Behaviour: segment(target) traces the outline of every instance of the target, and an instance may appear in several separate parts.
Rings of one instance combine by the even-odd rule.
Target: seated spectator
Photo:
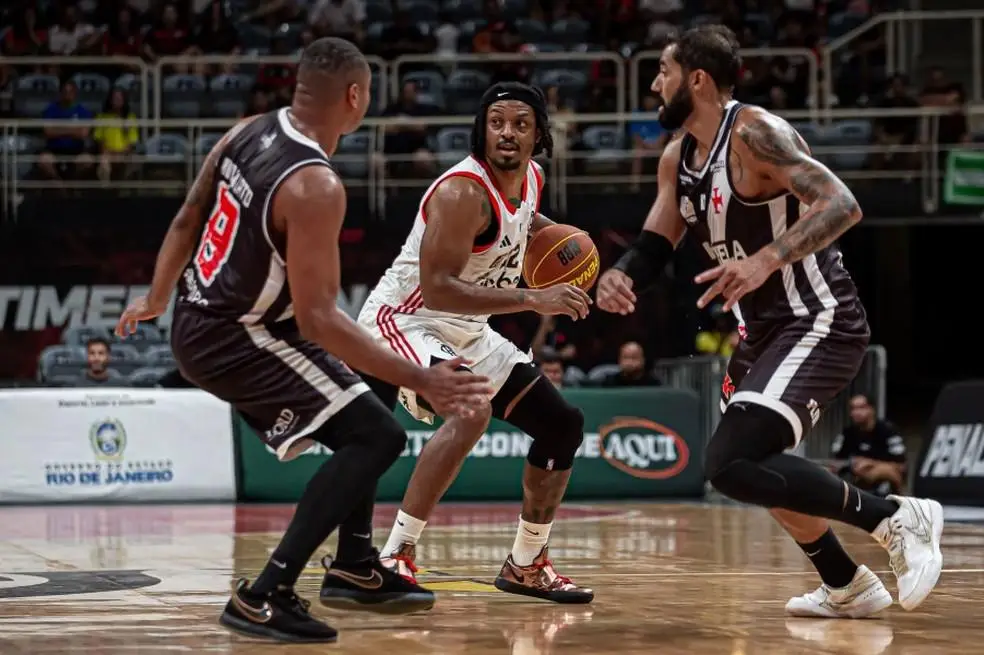
[[[114,17],[108,28],[103,33],[101,51],[104,56],[117,57],[141,57],[143,50],[143,37],[140,26],[134,18],[133,10],[125,4]],[[140,73],[140,66],[127,64],[117,67],[113,70],[107,70],[101,66],[100,71],[117,75],[128,73]]]
[[[263,114],[273,109],[271,98],[271,94],[266,91],[262,86],[254,86],[249,99],[244,116],[245,117]]]
[[[238,55],[240,51],[237,33],[233,23],[228,4],[222,0],[212,0],[196,22],[198,26],[195,38],[197,48],[202,52],[209,55]],[[222,73],[229,74],[234,73],[235,64],[200,64],[196,67],[198,75],[206,75]]]
[[[88,54],[94,50],[102,38],[102,32],[97,30],[93,25],[80,20],[78,8],[73,4],[68,4],[63,7],[60,21],[49,31],[49,48],[52,54],[57,55]]]
[[[127,170],[129,156],[133,151],[139,140],[135,114],[131,111],[127,97],[122,89],[112,89],[106,101],[102,112],[96,118],[102,120],[113,120],[115,124],[95,127],[93,138],[99,150],[99,160],[97,171],[99,179],[104,182],[109,182],[113,177],[112,173],[114,168],[119,172]]]
[[[257,85],[270,92],[272,96],[271,101],[277,107],[290,105],[296,83],[297,66],[293,64],[287,63],[265,63],[260,66],[257,75]],[[289,56],[291,52],[290,41],[282,34],[277,34],[271,41],[271,55],[278,56]]]
[[[539,369],[542,374],[555,388],[559,389],[563,387],[564,369],[565,369],[563,360],[558,357],[547,354],[539,358]]]
[[[638,191],[641,186],[641,178],[644,167],[655,169],[656,164],[672,133],[662,127],[659,120],[653,119],[631,120],[628,129],[632,144],[632,191]],[[642,111],[646,113],[655,113],[658,109],[657,99],[652,94],[647,94],[643,97]]]
[[[603,386],[610,387],[625,387],[658,386],[662,382],[647,368],[644,350],[638,342],[630,341],[623,344],[619,349],[618,364],[620,370],[603,382]]]
[[[103,338],[97,337],[88,341],[86,346],[87,354],[87,367],[84,375],[79,382],[77,386],[98,386],[118,383],[118,376],[114,375],[108,366],[110,358],[110,343]]]
[[[405,11],[399,10],[394,13],[394,22],[383,30],[381,36],[382,45],[381,52],[382,56],[387,59],[393,59],[402,55],[427,53],[433,50],[435,44],[421,32],[420,28],[412,21],[410,15]],[[413,66],[400,69],[405,72],[413,69]]]
[[[897,158],[892,150],[895,146],[911,145],[916,142],[919,124],[919,117],[893,116],[875,119],[873,133],[875,146],[880,147],[882,151],[873,153],[868,163],[873,170],[883,170],[893,162],[902,162],[902,168],[912,170],[919,166],[920,153],[905,153]],[[898,74],[893,77],[883,100],[878,104],[882,107],[892,109],[910,109],[918,107],[919,103],[910,90],[906,76]]]
[[[4,57],[35,56],[47,54],[48,32],[39,25],[36,8],[27,3],[15,16],[13,24],[3,32],[0,38],[0,52]],[[5,88],[14,76],[14,67],[3,63],[0,67],[0,89]]]
[[[575,114],[566,101],[561,95],[559,87],[553,85],[545,88],[545,98],[551,125],[551,132],[553,139],[553,160],[555,164],[559,163],[565,166],[570,146],[577,135],[577,124],[569,119]]]
[[[695,340],[696,351],[700,354],[709,355],[718,355],[730,357],[738,345],[740,339],[733,315],[729,312],[724,312],[722,304],[715,304],[710,309],[711,316],[714,322],[712,329],[699,331]]]
[[[366,8],[364,0],[317,0],[309,14],[309,24],[318,36],[333,36],[345,38],[360,46],[364,45],[365,33]]]
[[[394,167],[395,171],[408,173],[411,168],[422,175],[430,175],[434,173],[436,162],[434,155],[428,148],[427,126],[412,121],[414,117],[435,115],[439,113],[436,107],[419,103],[416,83],[406,82],[402,88],[401,96],[385,110],[384,115],[401,119],[398,124],[387,126],[385,130],[384,147],[384,155],[394,155],[397,160]]]
[[[577,349],[566,328],[566,324],[570,322],[570,318],[544,315],[540,317],[540,323],[531,344],[531,350],[535,358],[539,359],[548,358],[555,358],[567,363],[571,362],[577,355]]]
[[[90,128],[74,125],[71,121],[81,119],[93,119],[92,114],[83,106],[77,102],[78,89],[73,81],[66,80],[62,82],[59,100],[50,103],[42,115],[42,119],[65,122],[61,124],[44,127],[47,144],[39,159],[39,168],[43,175],[53,180],[61,180],[64,175],[71,177],[80,176],[88,171],[92,165],[92,158],[86,151],[86,143]]]
[[[903,438],[891,423],[877,418],[873,407],[865,395],[857,395],[850,399],[851,422],[833,441],[830,468],[849,483],[882,496],[902,493],[906,476],[906,449]]]
[[[160,22],[148,32],[144,47],[144,55],[152,61],[160,57],[183,56],[188,57],[202,53],[194,44],[190,30],[179,22],[179,13],[174,3],[168,3],[163,6]],[[188,73],[192,68],[191,61],[177,65],[165,67],[165,74],[172,72],[181,73]]]

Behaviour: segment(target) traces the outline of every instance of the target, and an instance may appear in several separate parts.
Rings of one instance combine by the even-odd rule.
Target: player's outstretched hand
[[[461,356],[439,363],[425,370],[422,388],[416,390],[425,397],[439,416],[458,415],[469,417],[474,413],[475,408],[487,403],[494,393],[487,377],[476,375],[468,370],[455,370],[468,364]]]
[[[116,336],[125,337],[135,332],[137,324],[141,321],[151,320],[163,314],[167,306],[156,306],[151,304],[146,296],[141,296],[134,299],[123,313],[115,330]]]
[[[590,296],[583,290],[571,284],[558,284],[550,287],[530,290],[533,300],[531,306],[533,310],[542,315],[565,315],[575,320],[586,317],[589,311],[589,307],[592,303]]]
[[[742,297],[760,287],[779,267],[778,261],[770,255],[768,248],[764,248],[754,255],[745,259],[727,261],[696,276],[695,283],[700,284],[714,282],[697,301],[698,308],[703,308],[719,295],[725,299],[723,311],[730,311]]]
[[[636,297],[632,290],[633,282],[631,278],[621,270],[615,269],[609,269],[600,277],[597,294],[597,303],[599,308],[605,311],[625,315],[633,313],[635,309]]]

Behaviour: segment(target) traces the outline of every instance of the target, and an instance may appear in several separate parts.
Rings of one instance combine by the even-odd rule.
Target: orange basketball
[[[561,224],[555,224],[537,231],[528,244],[523,265],[523,278],[530,288],[542,288],[562,283],[569,283],[587,291],[591,289],[597,279],[600,267],[600,260],[598,250],[589,235],[585,232],[572,226]]]

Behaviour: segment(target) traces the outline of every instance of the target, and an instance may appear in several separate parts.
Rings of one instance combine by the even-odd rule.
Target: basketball
[[[573,226],[561,224],[554,224],[535,232],[527,247],[523,268],[523,278],[530,289],[542,288],[562,283],[569,283],[587,291],[591,289],[597,279],[600,267],[600,260],[597,248],[587,233]]]

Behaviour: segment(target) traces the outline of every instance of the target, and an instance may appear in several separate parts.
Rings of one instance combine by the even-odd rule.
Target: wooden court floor
[[[916,612],[908,613],[895,606],[873,621],[787,619],[782,613],[786,599],[817,587],[818,580],[801,553],[762,510],[728,506],[672,504],[569,505],[553,528],[552,556],[562,572],[596,589],[594,605],[565,607],[503,595],[489,585],[512,543],[517,510],[513,505],[448,505],[431,521],[419,551],[421,580],[439,592],[438,603],[431,612],[401,616],[332,612],[315,604],[312,609],[341,630],[338,645],[290,646],[248,639],[225,631],[216,622],[235,575],[255,576],[291,515],[287,506],[185,506],[0,508],[0,655],[192,653],[250,654],[340,652],[360,655],[610,653],[719,653],[732,655],[812,653],[939,655],[984,652],[984,527],[950,523],[944,533],[945,570],[938,590]],[[864,534],[844,527],[840,532],[856,557],[880,573],[894,593],[886,555]],[[314,563],[298,584],[302,595],[315,599],[321,577]],[[376,542],[383,542],[395,509],[386,505],[378,511]]]

